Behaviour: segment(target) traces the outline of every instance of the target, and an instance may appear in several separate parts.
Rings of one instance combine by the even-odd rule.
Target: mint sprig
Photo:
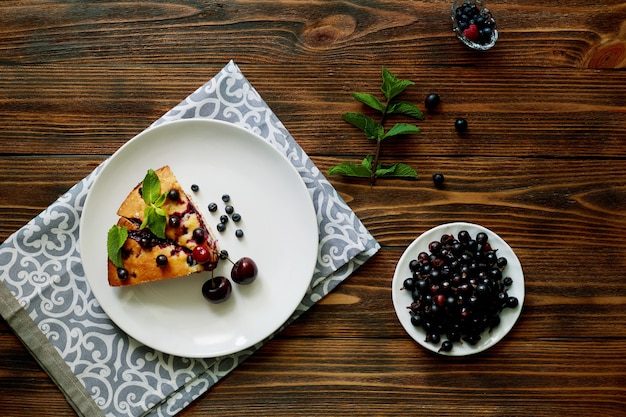
[[[399,163],[386,164],[379,162],[382,143],[391,138],[402,135],[420,134],[419,128],[413,124],[403,123],[395,123],[389,130],[385,130],[384,124],[389,115],[403,115],[422,120],[424,116],[422,110],[412,103],[400,100],[397,97],[415,83],[408,80],[400,80],[383,66],[381,91],[386,99],[384,103],[372,94],[356,92],[352,93],[353,98],[381,114],[379,121],[362,113],[350,112],[342,115],[342,119],[363,131],[367,139],[376,140],[376,151],[374,155],[367,155],[360,164],[349,162],[345,162],[332,167],[327,171],[330,176],[334,174],[355,177],[370,178],[370,183],[374,185],[378,177],[397,177],[415,179],[419,176],[416,171],[407,164]]]
[[[161,207],[166,200],[167,192],[161,193],[160,188],[160,180],[153,169],[149,169],[142,183],[142,197],[147,206],[144,210],[144,219],[139,229],[148,228],[156,236],[161,239],[165,238],[166,214]]]
[[[121,250],[128,236],[128,232],[127,228],[122,226],[114,225],[109,229],[107,237],[107,252],[109,258],[115,266],[119,268],[123,267],[122,259]]]

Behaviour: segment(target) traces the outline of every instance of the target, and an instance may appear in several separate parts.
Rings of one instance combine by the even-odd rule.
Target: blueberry
[[[506,302],[506,306],[510,308],[514,308],[518,306],[519,302],[519,300],[515,297],[509,297]]]
[[[128,271],[124,268],[120,267],[121,268],[117,268],[117,274],[118,278],[122,281],[125,281],[127,278],[128,280],[129,275]]]
[[[220,218],[220,222],[223,223],[227,223],[229,220],[228,216],[224,215],[221,215]]]
[[[440,96],[437,94],[433,93],[426,95],[425,102],[425,107],[430,111],[434,110],[439,104],[440,102]]]
[[[168,264],[168,258],[164,255],[162,254],[157,256],[156,261],[157,266],[162,267]]]
[[[177,228],[180,226],[181,222],[181,218],[177,215],[171,215],[168,220],[168,225],[173,228]]]
[[[466,119],[462,118],[458,118],[455,122],[455,130],[458,132],[465,132],[468,128],[468,123]]]
[[[244,236],[244,233],[242,229],[237,229],[235,232],[236,237],[241,238]]]
[[[446,340],[444,341],[443,341],[441,346],[439,350],[439,352],[448,352],[452,350],[453,349],[453,345],[451,341],[450,340]]]
[[[224,223],[219,223],[216,228],[218,232],[222,232],[226,230],[226,224]]]
[[[234,222],[239,222],[241,219],[241,215],[238,213],[233,213],[231,217]]]
[[[179,201],[180,197],[180,194],[178,190],[174,189],[173,189],[168,192],[167,197],[172,201]]]
[[[434,173],[432,177],[434,183],[436,187],[440,188],[443,186],[444,182],[444,175],[440,173]]]
[[[234,209],[232,205],[226,205],[225,208],[225,212],[228,214],[232,214],[234,211]]]
[[[196,243],[200,244],[203,243],[206,237],[206,233],[205,232],[202,228],[196,228],[193,232],[193,237],[196,242]]]
[[[218,208],[217,204],[213,202],[208,205],[208,210],[211,212],[216,212]]]
[[[230,201],[230,196],[227,194],[223,194],[222,197],[222,201],[225,202],[225,203]]]
[[[194,193],[195,192],[199,191],[199,186],[197,184],[193,184],[191,185],[191,189]]]

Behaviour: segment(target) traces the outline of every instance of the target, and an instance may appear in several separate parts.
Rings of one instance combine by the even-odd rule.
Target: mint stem
[[[372,166],[372,173],[370,177],[370,185],[373,186],[375,185],[377,176],[376,174],[381,151],[382,143],[383,138],[379,136],[376,141],[376,151],[373,159]],[[389,100],[387,100],[385,108],[383,112],[379,123],[383,127],[386,118],[389,106]]]

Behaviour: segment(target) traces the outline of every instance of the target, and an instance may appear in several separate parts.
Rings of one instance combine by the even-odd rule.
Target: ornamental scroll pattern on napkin
[[[97,303],[86,281],[77,244],[79,221],[85,198],[98,172],[98,168],[0,246],[0,279],[56,349],[104,416],[173,416],[202,394],[261,346],[263,342],[241,352],[215,359],[193,359],[176,357],[159,352],[142,345],[118,329]],[[234,63],[230,62],[220,73],[157,121],[153,126],[173,120],[197,117],[225,120],[249,129],[265,138],[286,155],[301,174],[315,205],[320,233],[320,250],[315,271],[309,290],[287,325],[333,289],[378,250],[379,246],[357,217],[328,182],[249,83]],[[45,369],[46,358],[37,358]],[[69,398],[72,405],[81,400]],[[20,329],[14,329],[19,336]]]

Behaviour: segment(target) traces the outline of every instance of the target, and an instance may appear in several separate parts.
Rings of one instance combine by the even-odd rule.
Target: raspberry
[[[476,24],[470,24],[468,28],[463,31],[463,35],[469,40],[473,42],[475,42],[479,40],[479,32],[478,28]]]

